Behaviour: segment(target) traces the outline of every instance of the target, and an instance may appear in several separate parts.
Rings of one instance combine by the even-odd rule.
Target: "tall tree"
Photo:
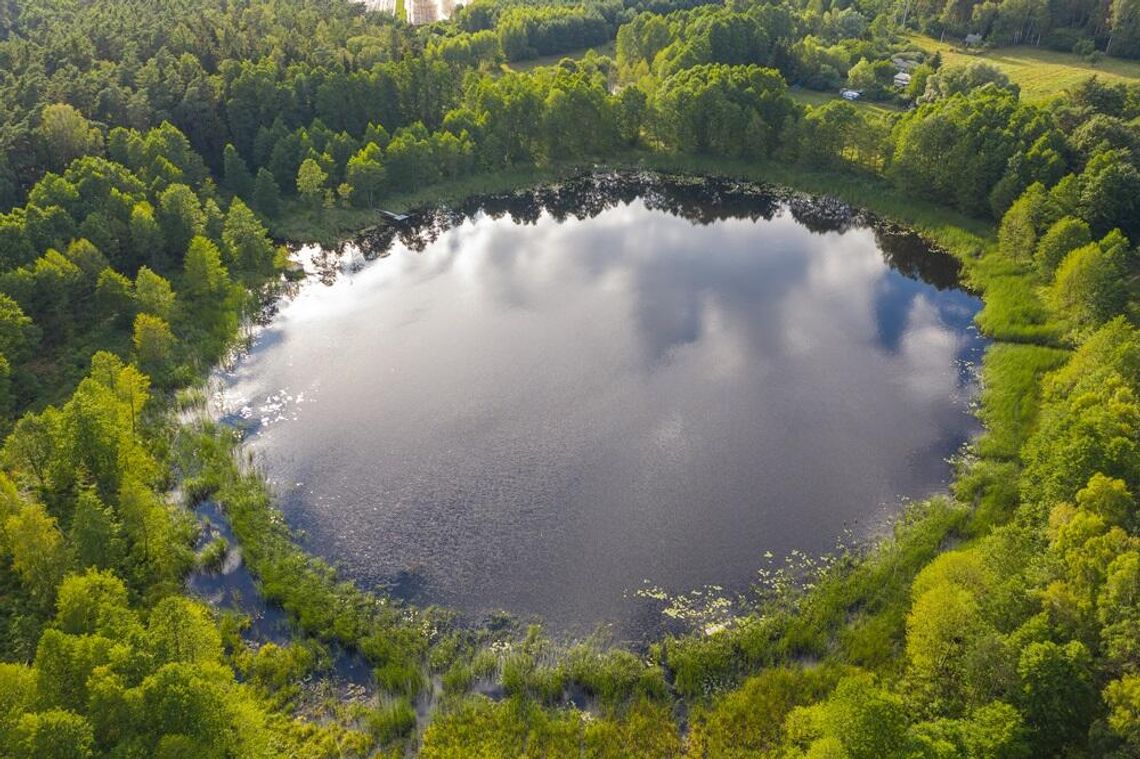
[[[271,219],[278,215],[281,195],[279,186],[272,173],[262,166],[258,171],[255,179],[252,200],[253,205],[259,213]]]
[[[297,172],[296,185],[297,191],[307,203],[313,206],[319,205],[328,175],[314,159],[308,158],[302,162]]]
[[[243,198],[249,198],[253,189],[253,178],[244,160],[232,144],[227,144],[224,150],[223,163],[223,172],[224,182],[227,188],[236,195]]]
[[[133,346],[140,367],[156,380],[161,380],[166,377],[176,341],[167,322],[160,317],[147,313],[139,313],[134,320]]]
[[[69,531],[69,536],[75,551],[77,568],[84,569],[91,567],[99,569],[112,569],[118,567],[123,557],[124,549],[120,527],[112,511],[102,501],[95,492],[89,489],[82,489],[79,495]]]
[[[132,207],[129,225],[131,258],[127,264],[130,269],[135,269],[144,264],[157,268],[164,259],[165,241],[163,233],[155,217],[154,209],[149,202],[141,201]],[[174,210],[170,202],[163,217],[169,219]],[[179,227],[175,225],[173,232],[177,235],[182,234]]]
[[[1131,58],[1140,57],[1140,0],[1112,0],[1110,14],[1110,28],[1111,32],[1107,46],[1108,55]]]
[[[4,539],[12,559],[12,565],[32,596],[46,608],[53,603],[56,589],[70,563],[68,547],[57,525],[56,519],[50,516],[40,504],[30,503],[24,505],[18,513],[9,517],[4,524]]]
[[[349,160],[347,166],[347,180],[353,189],[353,198],[355,203],[364,207],[373,207],[385,189],[386,171],[382,162],[382,152],[378,144],[370,142]]]
[[[44,163],[50,170],[61,171],[73,160],[82,156],[101,153],[103,144],[102,134],[79,110],[66,103],[58,103],[44,107],[40,117],[40,123],[37,133],[44,151]]]
[[[139,269],[134,285],[135,296],[139,309],[144,312],[152,314],[166,320],[171,319],[175,305],[175,294],[171,286],[170,282],[145,266]]]
[[[215,244],[205,237],[197,236],[192,239],[185,257],[182,284],[182,290],[188,298],[205,307],[212,308],[219,308],[223,305],[219,302],[229,288],[230,281],[219,250]]]
[[[157,217],[166,241],[166,249],[171,262],[181,261],[186,254],[191,240],[204,232],[205,218],[198,198],[190,188],[183,184],[173,184],[163,191],[159,197],[159,201]]]
[[[255,278],[267,276],[273,272],[275,249],[268,236],[268,232],[257,217],[240,198],[235,198],[231,203],[225,218],[222,237],[228,262],[232,270],[248,274]]]

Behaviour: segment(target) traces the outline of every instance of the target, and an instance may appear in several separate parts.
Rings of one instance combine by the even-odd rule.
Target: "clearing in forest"
[[[958,65],[974,60],[984,60],[1002,71],[1020,87],[1023,101],[1037,103],[1051,99],[1091,76],[1096,76],[1105,82],[1140,82],[1140,61],[1106,57],[1094,64],[1075,54],[1059,52],[1032,46],[1018,46],[969,51],[958,41],[941,41],[922,35],[912,35],[911,40],[918,47],[929,52],[941,51],[943,65]]]

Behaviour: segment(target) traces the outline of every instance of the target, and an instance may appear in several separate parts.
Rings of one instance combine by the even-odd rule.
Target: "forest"
[[[0,0],[0,712],[0,755],[14,757],[868,757],[1140,757],[1140,334],[1136,301],[1140,228],[1140,83],[1090,76],[1040,102],[1023,100],[1018,83],[984,57],[951,66],[915,39],[977,36],[983,49],[1026,44],[1094,65],[1140,57],[1140,1],[728,0],[473,0],[448,20],[420,27],[343,0]],[[910,506],[886,538],[779,578],[726,630],[665,637],[639,652],[593,640],[563,645],[536,627],[471,627],[443,608],[416,608],[342,581],[328,564],[305,553],[277,511],[272,490],[245,460],[232,429],[200,417],[206,374],[240,342],[245,326],[292,275],[285,243],[336,239],[379,220],[375,210],[548,181],[597,164],[743,177],[839,197],[915,228],[959,258],[969,284],[984,296],[978,326],[989,337],[978,413],[986,432],[958,461],[951,492]],[[218,559],[217,542],[195,552],[197,526],[189,507],[209,497],[221,504],[265,597],[286,611],[296,633],[288,645],[250,645],[241,616],[219,612],[186,592],[186,573]],[[374,673],[376,700],[342,701],[306,687],[342,648],[360,653]],[[504,695],[490,700],[472,686],[489,677]],[[858,89],[861,101],[805,95]],[[579,710],[570,694],[587,693],[594,708]]]

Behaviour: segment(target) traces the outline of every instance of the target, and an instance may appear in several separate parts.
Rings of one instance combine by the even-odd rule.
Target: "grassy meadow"
[[[917,34],[910,37],[916,47],[931,53],[941,52],[943,65],[959,65],[975,60],[982,60],[993,65],[1002,71],[1021,88],[1021,97],[1026,102],[1041,103],[1049,100],[1094,75],[1107,83],[1140,81],[1140,61],[1106,57],[1094,64],[1075,54],[1054,51],[1039,47],[1021,46],[967,51],[958,41],[943,41]]]

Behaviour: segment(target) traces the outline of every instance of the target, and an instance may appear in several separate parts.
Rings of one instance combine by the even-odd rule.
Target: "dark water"
[[[200,551],[216,538],[223,538],[229,546],[218,567],[194,569],[185,580],[188,590],[219,610],[237,613],[249,622],[242,632],[246,640],[256,645],[268,643],[284,646],[297,641],[297,632],[284,609],[277,605],[266,602],[253,575],[244,562],[240,546],[222,509],[217,502],[208,499],[195,506],[194,513],[200,527],[195,550]],[[360,653],[334,645],[328,648],[329,662],[317,675],[338,687],[344,695],[357,695],[363,689],[373,689],[372,669]]]
[[[397,236],[390,231],[343,254],[320,259],[320,273],[287,302],[225,382],[224,403],[231,419],[245,427],[305,544],[365,585],[384,586],[414,602],[454,606],[476,616],[500,607],[569,630],[611,621],[624,631],[650,628],[653,605],[632,595],[647,584],[676,592],[713,584],[738,592],[753,582],[766,554],[827,551],[846,530],[863,537],[899,510],[900,497],[920,497],[942,488],[950,473],[946,460],[978,427],[968,410],[982,342],[970,325],[980,302],[955,287],[957,264],[908,233],[876,224],[841,206],[720,183],[690,184],[657,178],[604,176],[537,193],[482,199],[454,212],[431,214]]]
[[[216,538],[223,538],[229,544],[225,556],[218,567],[207,570],[196,570],[187,577],[187,586],[192,593],[202,598],[217,608],[238,613],[249,618],[247,633],[251,639],[285,645],[291,641],[291,630],[286,612],[281,608],[264,602],[253,576],[244,563],[240,547],[220,506],[215,501],[204,501],[196,506],[195,513],[201,527],[195,548],[200,551]]]

